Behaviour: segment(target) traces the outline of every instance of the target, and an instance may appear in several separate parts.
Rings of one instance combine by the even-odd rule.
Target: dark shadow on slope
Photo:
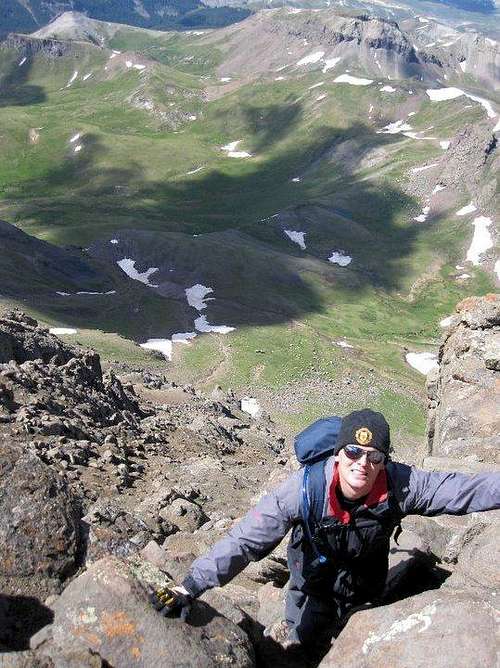
[[[20,65],[24,56],[19,53],[19,58],[15,59],[5,73],[0,79],[0,108],[15,106],[24,106],[38,104],[46,100],[46,95],[42,87],[34,84],[27,83],[32,64],[32,56],[27,56],[24,63]],[[0,54],[2,53],[0,48]]]
[[[44,312],[85,320],[85,326],[114,331],[134,338],[167,335],[166,322],[170,331],[192,331],[193,317],[206,313],[209,322],[245,326],[287,322],[324,309],[326,305],[320,287],[340,285],[351,293],[353,300],[370,285],[389,290],[398,289],[405,271],[405,262],[425,226],[412,224],[409,212],[406,224],[401,224],[397,217],[415,209],[415,202],[394,185],[359,179],[355,171],[368,152],[398,140],[394,135],[375,135],[371,128],[359,125],[348,130],[319,127],[310,137],[307,145],[296,146],[267,161],[245,162],[237,174],[214,170],[202,177],[166,182],[145,180],[141,167],[132,158],[125,169],[102,169],[98,163],[107,151],[95,136],[83,136],[81,153],[72,154],[69,146],[67,159],[40,179],[23,187],[27,202],[22,208],[16,195],[17,221],[32,220],[33,229],[51,227],[56,241],[59,227],[63,238],[66,225],[81,226],[124,220],[123,243],[113,247],[103,231],[103,241],[90,250],[99,269],[111,276],[118,295],[104,305],[70,303],[66,310],[58,303],[56,312],[52,299],[36,305]],[[346,134],[357,138],[357,160],[335,162],[334,153],[328,168],[331,179],[318,195],[316,178],[305,178],[301,184],[291,184],[292,177],[311,168]],[[299,211],[308,206],[308,247],[305,253],[283,236],[284,222],[262,223],[258,220],[275,212]],[[138,272],[159,266],[155,281],[163,286],[156,291],[126,277],[115,265],[121,256],[135,259]],[[200,314],[186,304],[184,288],[198,283],[215,288],[215,300]],[[354,257],[351,267],[341,267],[328,263],[328,252],[340,248]],[[127,190],[128,196],[117,195],[117,187]],[[312,282],[305,275],[317,277]]]
[[[303,115],[303,108],[299,103],[285,105],[275,104],[267,106],[250,106],[243,109],[244,118],[247,126],[254,136],[254,149],[257,153],[268,148],[284,138],[293,131],[302,119]]]

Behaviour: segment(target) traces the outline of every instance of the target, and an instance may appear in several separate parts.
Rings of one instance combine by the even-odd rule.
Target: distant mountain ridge
[[[104,2],[97,0],[3,0],[0,4],[0,37],[12,32],[30,33],[45,25],[65,11],[77,11],[99,20],[114,21],[140,27],[164,30],[185,28],[194,26],[219,27],[233,23],[244,18],[250,14],[250,10],[233,7],[208,7],[199,0],[108,0]]]

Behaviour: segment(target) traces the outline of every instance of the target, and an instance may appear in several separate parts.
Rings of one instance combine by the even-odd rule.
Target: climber
[[[365,409],[351,413],[344,418],[329,418],[319,421],[303,432],[309,458],[314,464],[300,469],[267,495],[207,553],[194,561],[181,585],[152,594],[152,604],[164,614],[180,612],[185,619],[192,600],[210,588],[224,585],[242,571],[249,562],[261,559],[270,553],[292,528],[288,551],[289,580],[284,620],[266,632],[286,648],[314,641],[322,630],[337,636],[350,611],[362,605],[376,603],[383,593],[388,569],[390,538],[404,516],[411,514],[429,516],[444,514],[457,515],[500,508],[500,472],[471,475],[426,471],[390,460],[390,428],[382,414]],[[330,445],[325,450],[325,434]]]

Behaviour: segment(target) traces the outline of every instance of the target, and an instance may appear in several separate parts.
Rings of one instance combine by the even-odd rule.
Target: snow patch
[[[449,140],[443,140],[439,142],[440,146],[443,150],[447,150],[449,148],[451,141]]]
[[[196,284],[191,287],[185,289],[185,292],[188,304],[199,311],[207,308],[206,301],[214,299],[215,298],[207,298],[207,295],[213,293],[213,289],[200,284]]]
[[[231,81],[231,77],[222,77],[221,79],[220,77],[220,82],[225,82],[223,83]]]
[[[83,147],[80,143],[79,145],[75,146],[74,151],[74,153],[77,153],[81,151]]]
[[[346,254],[341,250],[337,251],[332,251],[331,255],[328,259],[329,262],[337,264],[344,267],[350,264],[352,260],[352,257]]]
[[[316,63],[322,60],[325,54],[325,51],[316,51],[306,56],[297,62],[297,66],[302,66],[304,65]]]
[[[316,88],[319,87],[323,86],[325,82],[322,81],[310,86],[308,90],[311,90]]]
[[[396,89],[389,85],[386,85],[379,89],[382,92],[386,92],[391,93],[396,92]]]
[[[338,340],[337,342],[336,340],[336,345],[343,348],[352,349],[355,347],[353,346],[344,340]]]
[[[78,133],[76,134],[69,139],[70,143],[74,143],[75,142],[81,137],[81,133]]]
[[[446,187],[440,184],[437,184],[434,188],[432,192],[432,196],[433,195],[445,189]]]
[[[78,75],[78,70],[76,70],[71,77],[65,87],[67,88],[71,86],[72,84],[76,79]]]
[[[222,151],[226,151],[228,157],[235,158],[245,158],[252,157],[252,154],[244,151],[237,151],[235,150],[238,145],[242,140],[236,140],[220,148]]]
[[[240,402],[240,406],[242,411],[252,416],[252,417],[256,417],[261,410],[260,406],[255,398],[251,397],[243,397]]]
[[[491,102],[481,97],[467,93],[462,90],[455,87],[445,87],[447,88],[435,89],[428,89],[426,92],[431,100],[432,101],[443,101],[457,98],[463,95],[468,98],[481,104],[486,111],[488,118],[494,118],[498,115],[494,110]]]
[[[28,57],[23,57],[19,63],[18,62],[18,66],[21,66],[26,62],[27,58]]]
[[[459,210],[456,212],[456,216],[464,216],[474,212],[478,209],[477,208],[471,201],[469,204],[463,207]]]
[[[454,316],[448,316],[440,321],[440,326],[444,328],[447,327],[453,322]]]
[[[413,173],[418,173],[432,168],[438,166],[439,163],[431,163],[433,164],[423,166],[421,167],[412,168],[411,171]]]
[[[194,324],[196,330],[205,333],[215,333],[226,334],[230,332],[235,330],[235,328],[230,326],[222,325],[210,325],[207,321],[207,317],[204,315],[195,319]]]
[[[410,131],[413,129],[411,125],[407,123],[403,120],[400,120],[390,123],[382,128],[382,129],[377,131],[377,134],[396,134]]]
[[[491,218],[480,216],[474,219],[472,223],[474,230],[473,240],[465,258],[475,265],[480,265],[480,256],[493,246],[493,241],[489,228],[492,222]]]
[[[194,332],[185,332],[183,333],[176,333],[172,335],[171,339],[173,343],[178,343],[189,344],[190,340],[196,338],[197,334]]]
[[[85,81],[87,81],[92,75],[93,77],[93,73],[91,72],[83,76],[82,80]]]
[[[494,271],[496,274],[498,279],[500,280],[500,260],[497,260],[495,263],[494,267]]]
[[[356,77],[346,74],[342,74],[334,79],[334,83],[346,83],[352,85],[360,86],[364,86],[372,84],[373,80]]]
[[[60,327],[49,328],[49,333],[56,335],[70,335],[77,334],[77,329],[72,328]]]
[[[172,349],[173,345],[171,340],[167,339],[153,338],[154,339],[149,339],[144,343],[140,344],[140,347],[144,349],[153,350],[162,353],[167,360],[172,361]]]
[[[429,205],[422,208],[422,213],[418,216],[414,218],[415,221],[421,223],[425,222],[427,218],[430,209]]]
[[[461,62],[460,61],[459,65],[462,71],[463,72],[465,73],[467,65],[467,61],[465,60]]]
[[[110,245],[111,244],[115,245],[119,243],[119,240],[117,239],[111,239],[110,241]]]
[[[138,272],[135,267],[136,261],[129,258],[124,258],[124,259],[117,261],[118,266],[126,273],[128,277],[132,279],[140,282],[150,287],[157,288],[159,284],[152,284],[149,280],[150,276],[160,270],[156,267],[152,267],[143,272]]]
[[[301,249],[306,250],[305,239],[305,232],[286,230],[284,230],[285,234],[295,243],[299,245]]]
[[[321,95],[316,98],[316,101],[321,101],[327,97],[326,93]]]
[[[437,354],[428,352],[423,352],[415,353],[416,352],[406,354],[406,360],[409,365],[426,376],[430,371],[438,366],[438,361]]]
[[[192,175],[197,173],[204,169],[204,166],[202,166],[195,169],[191,170],[186,173],[186,175]]]

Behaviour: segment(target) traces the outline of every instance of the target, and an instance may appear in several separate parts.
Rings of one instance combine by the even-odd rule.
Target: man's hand
[[[155,609],[163,616],[174,615],[179,615],[182,621],[186,621],[188,615],[191,607],[192,597],[184,587],[180,586],[176,586],[172,588],[165,587],[150,593],[150,601]]]

